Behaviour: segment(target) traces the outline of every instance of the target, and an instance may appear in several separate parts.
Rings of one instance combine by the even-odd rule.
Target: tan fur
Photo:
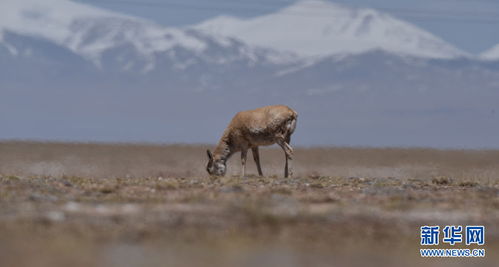
[[[225,175],[225,164],[229,157],[236,152],[241,151],[242,171],[242,176],[245,177],[245,167],[247,150],[252,149],[253,156],[257,166],[259,174],[263,175],[260,164],[259,159],[258,147],[271,145],[276,143],[279,144],[286,154],[285,177],[288,177],[288,159],[291,159],[293,151],[289,144],[291,136],[296,127],[297,113],[292,109],[283,105],[273,105],[240,112],[235,115],[224,132],[213,154],[207,150],[209,159],[207,169],[210,174]]]

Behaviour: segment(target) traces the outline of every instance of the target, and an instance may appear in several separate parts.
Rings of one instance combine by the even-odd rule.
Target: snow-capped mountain
[[[151,71],[158,63],[158,55],[175,57],[175,49],[181,49],[194,56],[220,63],[227,62],[244,58],[250,61],[260,57],[273,62],[287,61],[290,57],[262,49],[254,49],[245,44],[226,38],[214,38],[189,30],[161,26],[149,21],[113,12],[66,0],[1,0],[0,5],[0,42],[13,56],[24,53],[9,43],[5,36],[10,33],[42,39],[69,50],[101,67],[103,58],[113,50],[127,48],[127,52],[115,53],[115,62],[121,64],[122,69],[131,69],[135,65],[139,64],[143,72]],[[216,48],[232,52],[213,57],[214,53],[205,53],[208,51],[212,52]],[[180,68],[185,67],[188,62],[179,61],[177,65]],[[134,53],[133,57],[128,53]]]
[[[374,50],[382,50],[401,55],[406,55],[429,58],[453,58],[467,55],[439,38],[413,25],[376,10],[363,8],[357,9],[319,0],[302,0],[275,13],[248,19],[243,19],[227,16],[222,16],[211,19],[194,26],[193,28],[217,35],[234,37],[253,45],[268,47],[280,51],[290,51],[302,56],[317,56],[321,57],[342,54],[358,54]]]
[[[102,141],[215,142],[232,114],[243,109],[278,103],[290,105],[300,112],[300,121],[293,142],[303,145],[320,144],[357,145],[397,145],[469,147],[499,147],[499,125],[495,111],[499,97],[499,63],[475,60],[437,38],[415,27],[374,10],[349,8],[317,1],[303,1],[270,15],[247,20],[223,17],[197,27],[175,28],[161,26],[146,20],[120,14],[65,0],[0,0],[0,139],[24,139]]]
[[[157,51],[164,51],[176,45],[180,45],[196,51],[203,49],[205,45],[194,38],[187,36],[182,32],[174,29],[163,28],[138,19],[65,0],[48,0],[44,1],[32,0],[3,0],[0,4],[0,28],[2,32],[9,31],[25,35],[42,38],[64,47],[97,63],[99,62],[101,54],[107,50],[125,43],[131,44],[141,55],[148,56]],[[13,48],[10,52],[17,53]]]
[[[479,58],[485,60],[490,61],[495,60],[499,60],[499,44],[487,50],[480,54]]]

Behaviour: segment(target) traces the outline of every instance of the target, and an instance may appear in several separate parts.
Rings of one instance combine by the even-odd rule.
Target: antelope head
[[[207,172],[211,175],[220,176],[224,176],[226,172],[226,164],[224,160],[220,159],[216,159],[212,154],[210,150],[207,150],[207,154],[209,160],[206,167]]]

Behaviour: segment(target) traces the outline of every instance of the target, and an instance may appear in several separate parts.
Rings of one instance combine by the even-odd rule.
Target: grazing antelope
[[[284,176],[288,177],[289,172],[288,167],[288,160],[292,159],[293,150],[290,144],[290,138],[296,127],[297,118],[298,114],[292,109],[283,105],[273,105],[240,112],[235,115],[224,132],[212,155],[211,150],[207,150],[209,160],[206,169],[210,175],[224,176],[226,172],[226,161],[236,152],[240,151],[242,167],[241,176],[245,178],[245,170],[247,150],[251,148],[254,160],[257,166],[259,175],[264,176],[260,164],[258,146],[267,146],[277,143],[283,150],[285,154],[285,165]]]

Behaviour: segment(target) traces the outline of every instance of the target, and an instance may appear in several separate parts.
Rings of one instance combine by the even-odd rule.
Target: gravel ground
[[[205,147],[183,146],[73,145],[54,144],[10,143],[0,144],[0,216],[0,266],[234,266],[417,266],[423,264],[429,266],[495,266],[499,260],[499,179],[493,157],[498,154],[494,151],[445,151],[409,149],[390,150],[360,149],[297,149],[296,176],[286,179],[276,174],[266,177],[251,176],[244,178],[229,176],[220,178],[210,177],[201,172],[203,166],[183,170],[169,153],[182,154],[189,161],[196,162],[195,155]],[[424,259],[419,256],[419,229],[420,225],[486,225],[486,246],[486,258],[446,259]],[[280,151],[268,150],[261,157],[268,156],[267,171],[278,170]],[[64,168],[64,173],[46,173],[54,170],[39,168],[41,159]],[[156,157],[159,152],[168,156],[161,170],[152,170],[157,163],[146,159]],[[320,155],[338,159],[337,163],[327,168],[327,159],[322,159]],[[340,161],[339,152],[353,159]],[[102,158],[108,159],[108,170],[102,163]],[[124,171],[119,168],[126,158],[131,163],[123,165]],[[120,161],[108,157],[121,154]],[[113,170],[119,170],[116,175],[106,176]],[[451,248],[448,244],[437,248]],[[353,173],[366,175],[346,176]],[[389,153],[406,155],[398,157]],[[479,248],[473,244],[467,248]],[[385,161],[379,159],[384,154]]]

